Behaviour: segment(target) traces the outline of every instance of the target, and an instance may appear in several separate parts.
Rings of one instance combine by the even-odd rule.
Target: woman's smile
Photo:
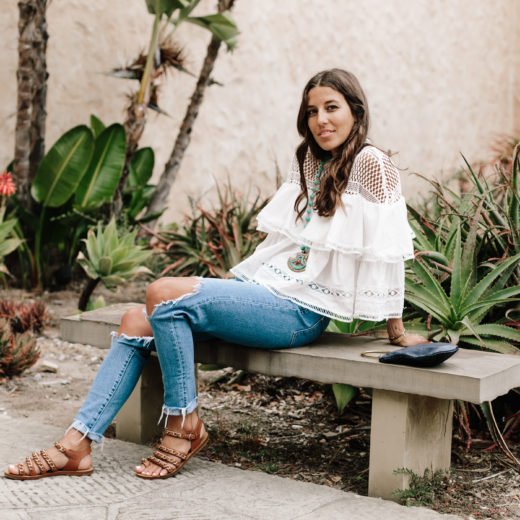
[[[321,148],[334,154],[338,149],[347,139],[353,127],[355,121],[350,108],[344,97],[341,93],[330,87],[322,86],[312,88],[309,92],[308,97],[307,118],[308,126],[316,142]]]

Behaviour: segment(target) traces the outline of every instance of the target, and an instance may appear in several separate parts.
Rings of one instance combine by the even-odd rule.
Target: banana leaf
[[[96,140],[94,153],[89,167],[80,184],[75,197],[75,206],[82,210],[97,208],[103,204],[112,200],[123,170],[126,151],[126,138],[123,126],[119,124],[113,124],[104,130]]]
[[[80,125],[70,130],[61,136],[45,156],[41,162],[31,188],[32,198],[45,207],[58,207],[63,205],[73,196],[88,168],[94,151],[94,140],[92,132],[86,125]]]

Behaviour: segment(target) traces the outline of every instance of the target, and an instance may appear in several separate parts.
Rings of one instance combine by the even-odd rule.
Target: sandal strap
[[[172,464],[166,462],[154,456],[150,456],[149,458],[148,456],[148,461],[156,465],[161,467],[161,468],[166,470],[169,472],[174,470],[175,466]]]
[[[54,442],[54,447],[68,458],[68,460],[62,470],[67,471],[74,471],[78,470],[81,460],[92,452],[90,446],[81,450],[68,449],[58,442]]]
[[[175,466],[179,465],[178,464],[178,460],[174,459],[166,454],[158,450],[154,452],[153,456],[166,462],[174,465]]]
[[[163,433],[166,435],[173,437],[192,441],[200,439],[202,427],[203,425],[202,420],[198,419],[193,431],[188,433],[183,430],[180,432],[173,431],[166,428]]]
[[[23,465],[24,464],[18,463],[16,466],[18,471],[18,475],[25,475],[25,469]]]
[[[41,461],[40,458],[39,454],[37,452],[33,452],[32,455],[31,454],[33,460],[36,464],[40,470],[40,473],[43,474],[47,472],[46,468],[45,467]]]
[[[178,432],[166,429],[164,431],[165,436],[166,435],[176,438],[188,440],[194,440],[198,438],[198,435],[192,432],[190,433],[182,432]]]
[[[26,457],[25,459],[25,463],[29,471],[30,476],[31,475],[35,475],[36,473],[33,463],[30,457]]]
[[[392,337],[389,336],[389,339],[390,343],[394,344],[398,344],[396,342],[402,338],[406,336],[407,333],[406,330],[402,330],[404,331],[400,334],[396,336]]]
[[[46,450],[41,450],[40,452],[41,456],[45,461],[48,465],[52,473],[58,471],[58,469],[55,464],[51,458],[48,454]]]
[[[182,460],[186,460],[188,456],[188,454],[180,452],[174,449],[165,446],[161,444],[159,445],[158,445],[156,449],[168,454],[173,455],[177,457]]]
[[[69,451],[58,442],[55,442],[54,445],[55,448],[63,454],[67,456],[67,451]]]

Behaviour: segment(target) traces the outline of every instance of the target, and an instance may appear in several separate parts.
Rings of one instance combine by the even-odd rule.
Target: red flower
[[[13,195],[16,191],[16,187],[13,181],[11,173],[5,172],[0,174],[0,196],[8,197]]]

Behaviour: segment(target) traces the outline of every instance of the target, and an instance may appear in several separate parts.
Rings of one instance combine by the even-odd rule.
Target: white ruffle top
[[[301,190],[298,160],[294,158],[287,179],[258,216],[258,229],[269,234],[250,257],[230,270],[237,278],[258,283],[275,293],[317,313],[348,323],[355,318],[374,321],[401,317],[404,303],[404,261],[413,257],[413,233],[408,223],[406,205],[401,192],[399,173],[387,155],[373,146],[367,146],[356,156],[342,201],[332,217],[321,217],[314,211],[306,227],[302,219],[296,220],[295,201]],[[288,266],[288,259],[295,256],[303,244],[310,248],[305,272],[293,272]],[[304,163],[304,174],[309,187],[317,174],[319,162],[309,152]]]

